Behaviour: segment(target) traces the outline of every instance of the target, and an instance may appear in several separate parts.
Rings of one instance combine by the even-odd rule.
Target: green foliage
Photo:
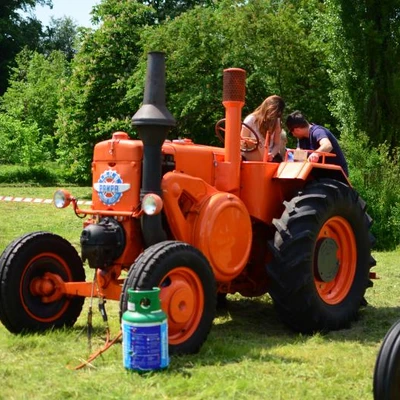
[[[91,157],[95,143],[110,138],[112,133],[109,129],[112,125],[115,130],[125,130],[130,134],[131,130],[129,121],[139,104],[133,105],[124,100],[128,89],[127,82],[137,64],[137,60],[142,51],[138,43],[140,30],[151,20],[152,11],[147,7],[131,1],[108,0],[96,7],[94,18],[99,17],[103,22],[96,31],[89,31],[84,35],[79,52],[72,62],[73,74],[66,90],[63,94],[57,123],[60,142],[58,153],[61,161],[70,172],[71,176],[78,180],[84,180],[89,178]]]
[[[276,93],[284,97],[289,111],[298,108],[306,108],[309,114],[323,121],[329,119],[327,106],[328,100],[326,93],[329,89],[328,76],[321,60],[323,53],[314,43],[310,32],[318,15],[315,2],[303,2],[295,6],[263,0],[253,0],[245,3],[227,0],[217,3],[212,7],[199,7],[185,13],[167,24],[145,29],[141,35],[144,54],[136,71],[131,80],[131,89],[128,94],[135,104],[142,95],[144,76],[146,53],[153,50],[163,50],[167,56],[167,85],[168,107],[177,121],[177,128],[171,133],[176,136],[189,135],[198,143],[217,143],[212,126],[225,115],[222,105],[222,73],[224,68],[237,67],[245,69],[247,74],[247,87],[246,104],[242,114],[249,113],[269,95]],[[320,98],[326,99],[325,104]]]
[[[15,125],[19,121],[26,127],[30,126],[33,134],[31,139],[32,147],[40,147],[42,161],[54,159],[56,145],[54,131],[54,125],[58,113],[59,99],[68,76],[68,66],[63,53],[59,51],[54,51],[47,57],[41,54],[24,49],[16,58],[17,66],[13,69],[8,89],[1,100],[0,106],[2,111],[9,117],[15,120],[11,125]],[[13,129],[16,136],[12,140],[19,140],[19,134],[25,135],[24,130]]]
[[[324,122],[329,119],[326,94],[329,89],[328,75],[321,60],[323,54],[310,35],[319,11],[319,1],[286,3],[267,0],[253,0],[245,4],[234,0],[226,0],[207,6],[208,2],[187,2],[187,8],[200,5],[179,15],[168,9],[173,17],[162,24],[154,25],[171,4],[151,2],[155,10],[138,2],[107,0],[94,8],[94,20],[103,21],[96,31],[87,32],[73,63],[73,75],[63,96],[57,124],[60,143],[58,154],[64,164],[77,179],[88,179],[93,148],[96,142],[110,138],[109,126],[134,134],[128,121],[140,106],[143,96],[147,51],[165,51],[167,58],[167,105],[177,121],[177,128],[170,134],[176,137],[186,135],[190,136],[198,143],[216,144],[213,126],[225,114],[222,105],[222,72],[224,68],[241,67],[247,71],[247,87],[248,91],[244,113],[250,112],[267,96],[274,93],[281,94],[287,102],[288,109],[307,108],[308,114]]]
[[[332,102],[331,109],[335,116],[340,122],[341,126],[365,132],[375,145],[385,140],[392,145],[400,145],[400,137],[398,133],[398,122],[400,118],[400,83],[398,69],[400,61],[400,29],[399,31],[400,6],[397,0],[350,1],[344,0],[326,0],[327,13],[321,23],[323,29],[320,35],[325,38],[329,60],[329,69],[335,89],[331,94]]]
[[[33,166],[33,165],[42,163],[44,153],[42,144],[40,138],[40,131],[36,123],[25,124],[25,123],[11,116],[0,113],[0,163],[19,164],[26,166]]]
[[[51,17],[49,26],[46,26],[42,35],[40,43],[40,52],[46,55],[50,55],[54,51],[59,51],[63,52],[67,61],[71,61],[76,53],[76,49],[78,34],[78,28],[71,18],[68,17],[58,18]]]
[[[33,10],[36,5],[52,5],[52,0],[2,0],[0,8],[0,96],[4,93],[7,87],[7,83],[9,76],[9,68],[14,65],[14,58],[25,46],[33,50],[37,48],[40,38],[42,25],[37,19],[31,16],[25,17],[19,11],[29,12]]]
[[[214,2],[211,0],[138,0],[139,3],[152,7],[155,11],[153,23],[160,23],[164,21],[173,19],[183,13],[197,6],[211,6]]]
[[[29,185],[35,184],[43,186],[53,186],[61,182],[60,177],[61,176],[60,172],[57,173],[53,166],[46,166],[48,167],[38,165],[30,167],[5,165],[0,165],[0,184],[24,184],[24,186]]]
[[[398,178],[400,175],[400,148],[390,149],[386,142],[377,146],[372,145],[366,134],[360,134],[354,135],[344,131],[341,138],[341,144],[346,156],[349,166],[350,176],[350,180],[361,196],[366,202],[368,206],[368,212],[374,221],[371,232],[376,236],[376,249],[394,249],[400,242],[400,187],[398,183]]]

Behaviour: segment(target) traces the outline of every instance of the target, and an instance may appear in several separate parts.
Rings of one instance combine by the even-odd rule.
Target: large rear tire
[[[149,290],[155,287],[161,287],[160,296],[162,308],[168,317],[169,349],[171,354],[190,354],[198,352],[209,334],[216,311],[216,283],[210,266],[204,255],[195,248],[183,242],[165,241],[149,247],[142,253],[131,267],[123,287],[120,304],[121,315],[126,311],[128,298],[128,287],[137,290]]]
[[[65,282],[85,281],[85,274],[81,260],[75,248],[67,241],[61,237],[47,232],[36,232],[23,235],[7,246],[0,258],[0,320],[11,333],[22,333],[43,331],[48,329],[72,326],[80,315],[84,301],[84,297],[55,296],[56,289],[54,284],[54,294],[50,288],[48,297],[39,295],[34,291],[35,282],[40,280],[48,273],[58,276]]]
[[[384,338],[375,364],[373,385],[374,400],[394,400],[400,398],[400,319],[390,328]]]
[[[365,211],[365,204],[352,188],[342,182],[328,179],[313,182],[289,202],[285,203],[285,210],[280,218],[273,221],[276,231],[271,248],[274,254],[274,260],[266,267],[271,282],[269,292],[281,319],[293,329],[303,333],[335,330],[349,327],[357,317],[360,306],[365,303],[364,296],[366,289],[373,284],[369,279],[369,270],[376,263],[371,254],[372,235],[368,232],[372,221]]]

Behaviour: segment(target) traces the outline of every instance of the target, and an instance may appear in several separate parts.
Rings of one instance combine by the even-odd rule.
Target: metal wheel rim
[[[161,290],[160,297],[163,310],[168,316],[168,321],[169,343],[173,345],[184,342],[193,335],[199,325],[204,309],[204,293],[201,281],[196,273],[187,267],[178,267],[169,272],[163,279],[160,285]]]
[[[319,232],[317,240],[324,238],[330,238],[336,241],[338,247],[337,256],[339,263],[339,269],[334,279],[329,282],[324,282],[320,280],[316,274],[314,274],[314,280],[319,296],[328,304],[334,305],[339,303],[345,299],[349,292],[352,286],[356,271],[357,255],[357,249],[355,236],[352,228],[348,221],[342,217],[336,216],[327,220]]]

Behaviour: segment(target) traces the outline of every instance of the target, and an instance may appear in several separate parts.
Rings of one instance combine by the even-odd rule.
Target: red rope
[[[75,367],[67,367],[70,369],[74,370],[78,370],[88,365],[96,358],[107,350],[115,343],[120,339],[122,335],[122,331],[120,331],[114,339],[110,340],[110,333],[108,330],[107,333],[106,341],[103,347],[98,350],[91,355],[88,359],[77,366]]]

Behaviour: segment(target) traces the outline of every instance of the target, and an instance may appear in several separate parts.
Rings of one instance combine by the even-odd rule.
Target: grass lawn
[[[389,328],[400,316],[400,270],[398,266],[400,251],[373,253],[378,263],[374,270],[379,278],[367,292],[368,306],[362,310],[359,320],[349,329],[323,335],[305,336],[291,332],[278,319],[268,295],[253,299],[243,298],[237,295],[229,297],[227,308],[219,311],[208,339],[198,355],[171,357],[170,367],[165,371],[141,375],[123,370],[122,361],[122,349],[119,341],[89,366],[77,371],[70,368],[79,364],[90,354],[86,332],[86,323],[89,300],[87,299],[82,314],[72,329],[51,332],[41,335],[12,335],[0,324],[0,376],[1,382],[0,399],[81,399],[270,399],[308,399],[350,399],[365,400],[372,399],[372,382],[375,360],[384,336]],[[0,201],[1,228],[0,233],[0,252],[12,241],[23,233],[44,230],[61,235],[78,247],[82,221],[74,215],[72,208],[57,210],[52,205],[38,204],[26,204]],[[40,188],[0,186],[0,195],[51,198],[55,188]],[[104,327],[94,299],[94,332],[91,345],[93,352],[104,343]],[[119,329],[118,304],[111,301],[106,304],[112,334],[117,334]],[[72,192],[80,199],[90,199],[90,188],[71,188]],[[87,269],[87,277],[91,278],[93,271]]]

